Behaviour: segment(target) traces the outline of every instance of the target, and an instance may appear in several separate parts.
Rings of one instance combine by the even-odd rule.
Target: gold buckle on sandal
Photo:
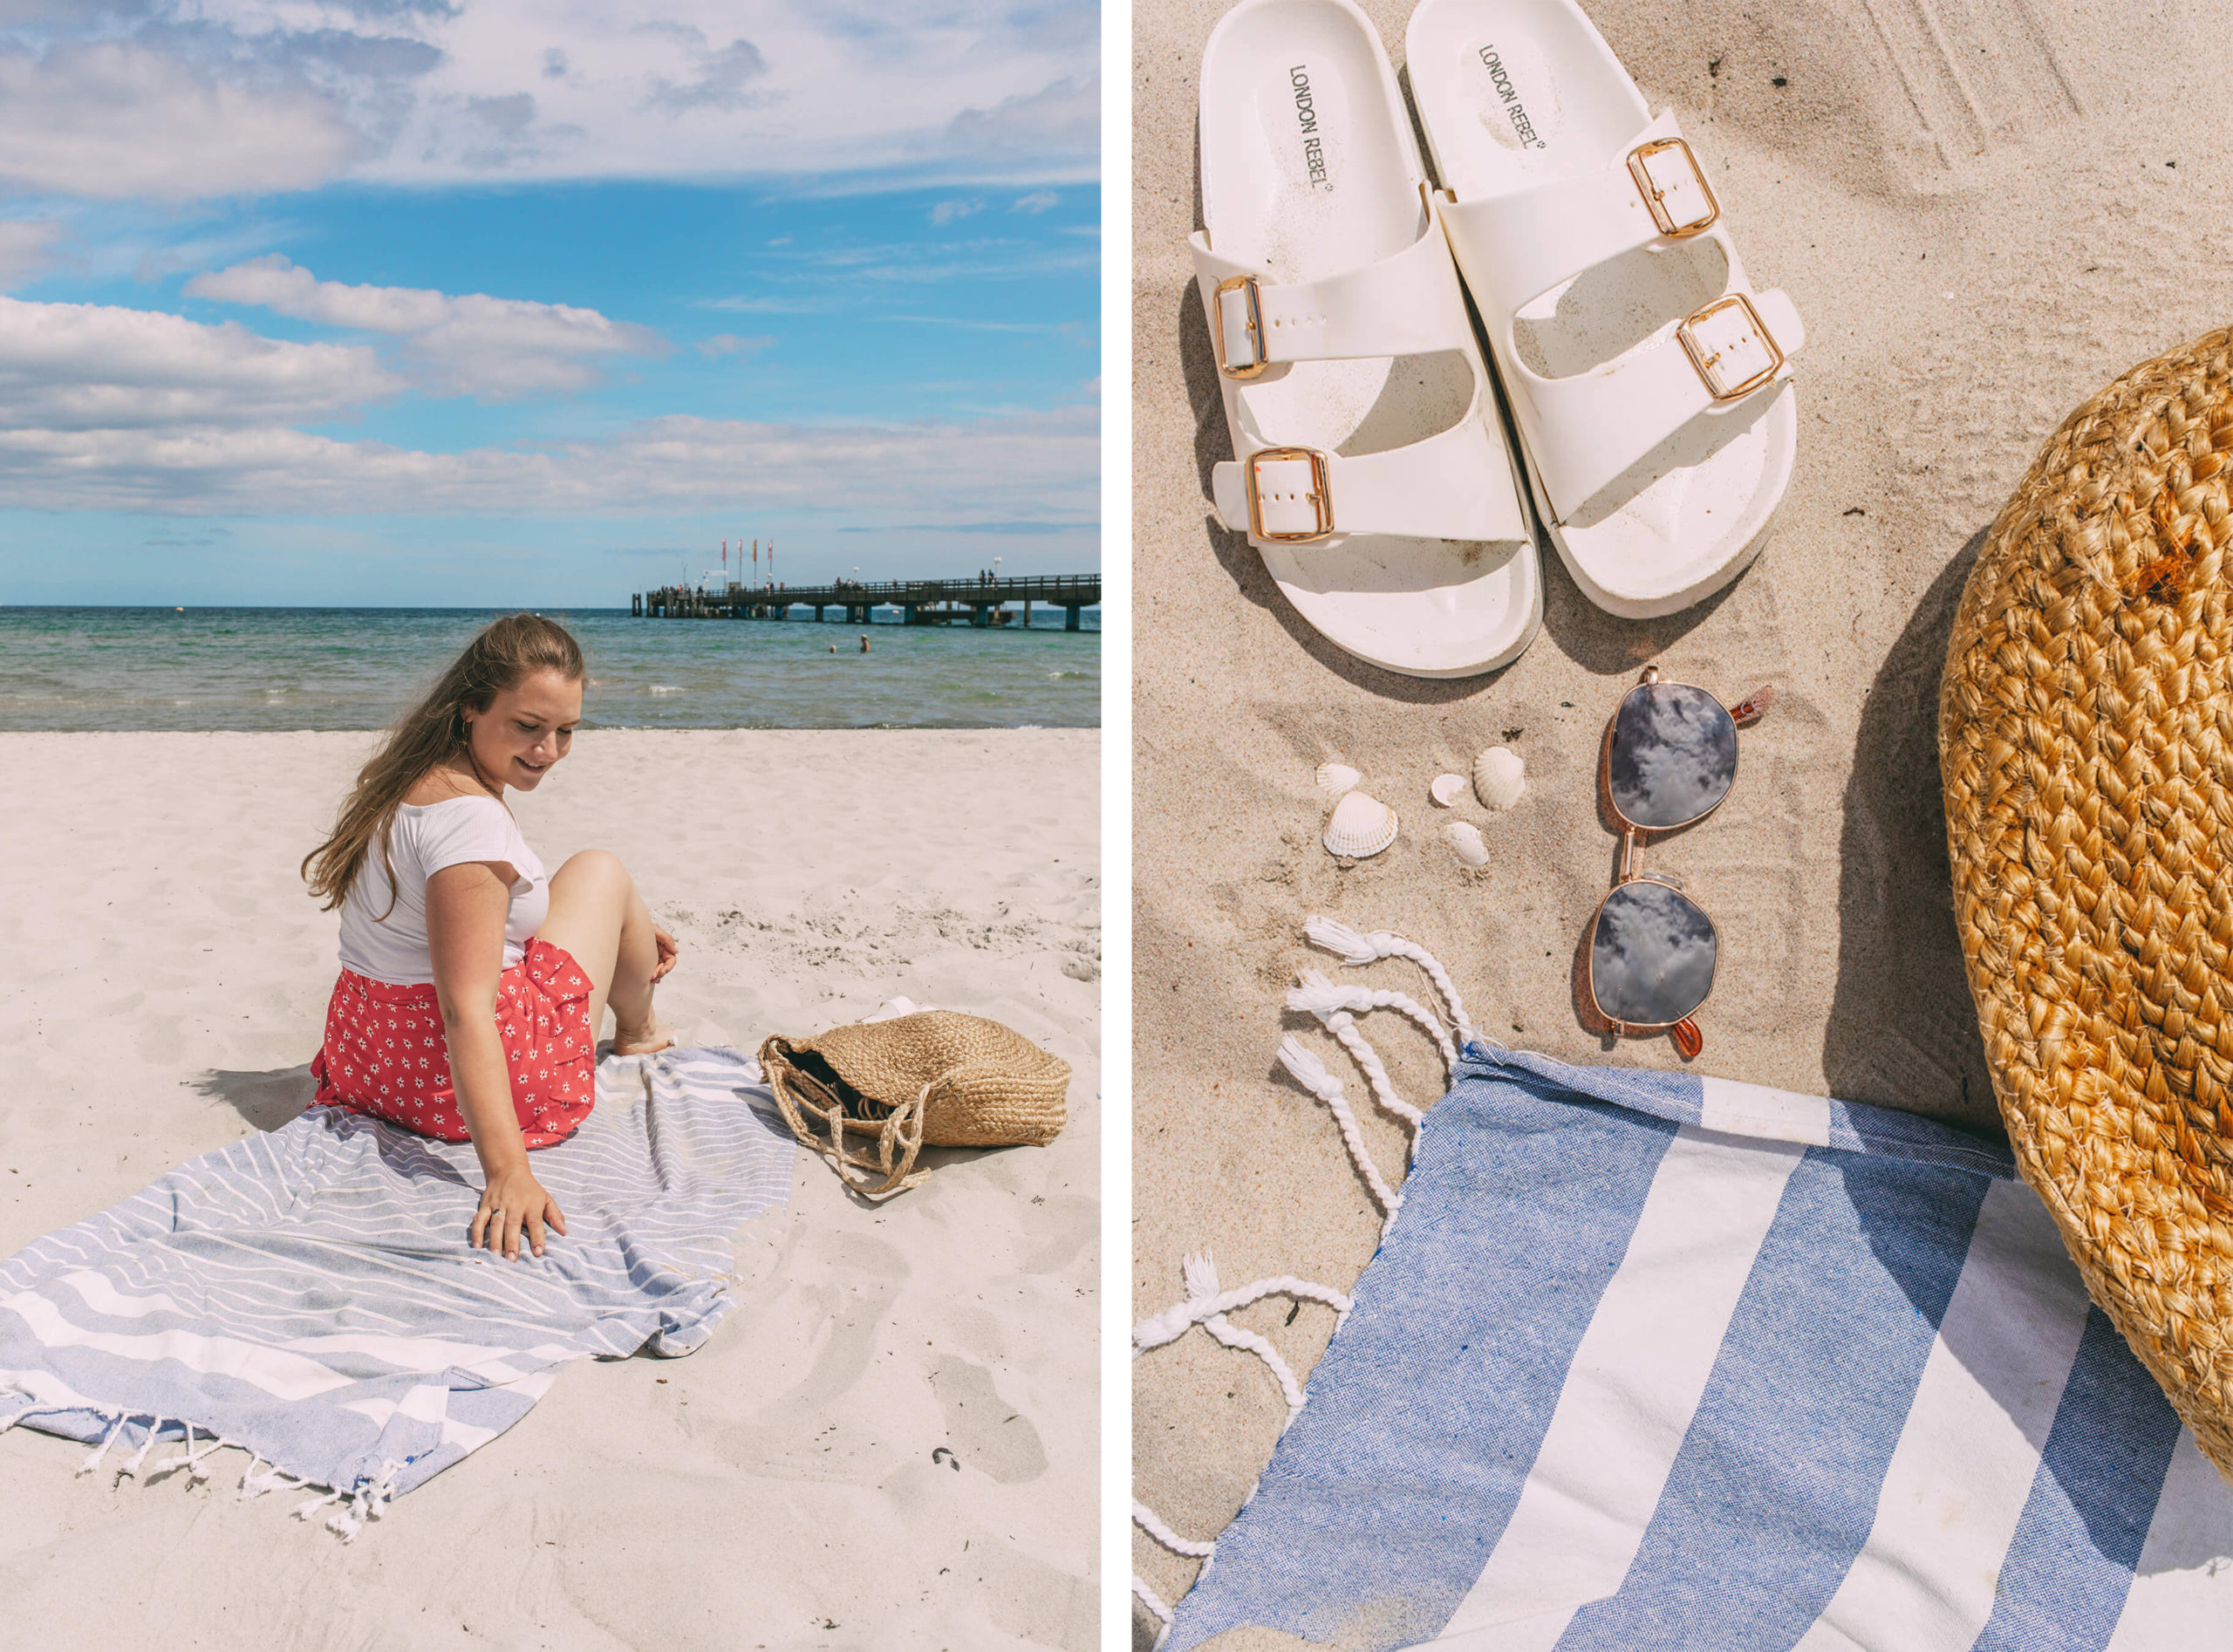
[[[1677,327],[1676,334],[1713,399],[1717,402],[1737,399],[1772,379],[1785,364],[1786,357],[1749,298],[1743,293],[1731,293],[1697,310]],[[1724,358],[1733,350],[1741,351],[1747,342],[1754,342],[1765,354],[1765,364],[1733,382],[1724,370]],[[1716,342],[1700,336],[1700,327],[1733,308],[1742,310],[1745,330]]]
[[[1268,365],[1263,334],[1260,291],[1256,277],[1243,274],[1222,280],[1214,290],[1212,310],[1216,323],[1212,336],[1219,372],[1231,379],[1251,379],[1263,372]],[[1228,294],[1241,293],[1245,303],[1243,324],[1251,358],[1238,362],[1228,360],[1225,302]]]
[[[1278,447],[1262,449],[1250,455],[1244,467],[1252,534],[1261,539],[1275,543],[1310,543],[1330,536],[1336,530],[1330,499],[1327,456],[1321,451],[1305,447]],[[1263,464],[1283,461],[1308,462],[1311,468],[1311,489],[1305,496],[1314,508],[1316,526],[1310,531],[1273,531],[1264,526],[1262,497],[1260,489],[1260,471]]]
[[[1718,204],[1703,170],[1687,142],[1678,136],[1645,143],[1630,151],[1627,158],[1627,167],[1661,236],[1681,239],[1701,233],[1718,220]],[[1654,179],[1648,165],[1652,158],[1671,151],[1679,153],[1706,204],[1704,215],[1678,223],[1669,211],[1665,201],[1666,191]]]

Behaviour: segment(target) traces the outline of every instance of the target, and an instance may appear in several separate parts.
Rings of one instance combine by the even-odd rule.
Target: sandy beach
[[[1587,603],[1547,546],[1545,627],[1524,657],[1492,678],[1423,682],[1362,666],[1321,640],[1283,600],[1244,538],[1218,529],[1206,505],[1209,466],[1232,454],[1184,238],[1201,223],[1194,170],[1197,66],[1220,3],[1143,0],[1135,20],[1136,986],[1134,1303],[1145,1314],[1178,1300],[1182,1254],[1210,1247],[1227,1283],[1286,1273],[1347,1287],[1374,1251],[1378,1221],[1328,1120],[1274,1062],[1283,1030],[1350,1070],[1328,1038],[1279,1005],[1298,965],[1335,966],[1301,941],[1306,913],[1407,933],[1444,959],[1485,1033],[1574,1062],[1678,1065],[1666,1040],[1605,1041],[1577,1017],[1572,976],[1580,936],[1611,879],[1618,844],[1597,812],[1594,778],[1605,720],[1646,662],[1730,700],[1772,682],[1776,709],[1745,737],[1735,792],[1717,815],[1653,850],[1715,916],[1724,945],[1697,1071],[1914,1110],[1991,1134],[1998,1128],[1951,919],[1935,743],[1936,688],[1950,615],[1985,529],[2051,429],[2081,399],[2136,362],[2233,319],[2223,85],[2233,47],[2190,3],[2116,10],[2010,0],[1926,10],[1843,3],[1781,9],[1597,0],[1588,10],[1656,109],[1672,105],[1706,168],[1755,284],[1787,290],[1808,325],[1799,371],[1799,460],[1774,539],[1750,572],[1704,605],[1658,621],[1617,621]],[[1213,1536],[1233,1517],[1268,1457],[1284,1412],[1260,1365],[1195,1335],[1136,1365],[1136,1491],[1189,1538]],[[1528,793],[1503,817],[1464,802],[1493,851],[1479,872],[1462,870],[1441,839],[1428,782],[1500,742],[1526,758]],[[1404,817],[1393,849],[1343,870],[1320,849],[1315,766],[1338,755]],[[1307,1376],[1331,1330],[1330,1313],[1277,1301],[1235,1315]],[[1376,1015],[1369,1028],[1407,1097],[1424,1106],[1441,1092],[1439,1065],[1417,1031]],[[1169,1600],[1196,1569],[1135,1533],[1136,1567]],[[1408,5],[1364,0],[1400,72]],[[1342,976],[1418,992],[1417,972],[1393,961]],[[1364,1130],[1383,1165],[1402,1163],[1398,1131],[1377,1116]]]
[[[685,1041],[744,1047],[860,1018],[893,994],[1000,1019],[1073,1064],[1069,1129],[1049,1148],[949,1154],[929,1184],[877,1209],[848,1198],[820,1159],[799,1156],[789,1210],[751,1223],[735,1240],[736,1307],[699,1354],[570,1367],[526,1421],[395,1506],[352,1546],[289,1515],[295,1498],[235,1500],[243,1456],[228,1450],[198,1488],[72,1476],[85,1448],[18,1428],[0,1441],[0,1646],[582,1649],[1089,1649],[1096,1633],[1099,992],[1098,734],[1088,729],[975,732],[593,732],[518,815],[549,865],[591,845],[617,850],[684,950],[659,1005]],[[0,1116],[0,1254],[112,1204],[177,1163],[290,1118],[304,1104],[333,973],[336,919],[306,897],[295,870],[369,746],[359,734],[0,735],[10,818],[0,873],[0,1051],[11,1104]]]

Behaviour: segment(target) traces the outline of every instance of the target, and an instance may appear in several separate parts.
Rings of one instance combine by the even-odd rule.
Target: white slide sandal
[[[1350,0],[1242,0],[1214,28],[1201,65],[1199,147],[1204,229],[1191,239],[1236,458],[1214,468],[1216,512],[1229,529],[1246,532],[1285,597],[1313,627],[1349,653],[1391,671],[1423,677],[1463,677],[1491,671],[1515,659],[1536,633],[1542,612],[1541,570],[1489,379],[1393,70],[1374,27]]]
[[[1784,293],[1752,290],[1704,173],[1669,112],[1653,118],[1634,82],[1574,0],[1422,0],[1406,31],[1410,82],[1443,190],[1444,227],[1483,321],[1519,429],[1539,508],[1567,570],[1596,605],[1623,618],[1654,618],[1692,605],[1735,579],[1764,546],[1793,469],[1797,423],[1790,359],[1804,338],[1799,315]]]

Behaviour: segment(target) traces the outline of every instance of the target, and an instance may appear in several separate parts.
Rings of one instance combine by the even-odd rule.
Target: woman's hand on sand
[[[654,985],[672,970],[677,961],[679,946],[673,937],[662,927],[653,923],[653,935],[658,953],[658,961],[649,978]]]
[[[561,1210],[524,1164],[489,1176],[470,1229],[472,1247],[501,1251],[507,1259],[517,1259],[523,1231],[534,1256],[540,1257],[545,1253],[546,1227],[563,1236],[566,1231]]]

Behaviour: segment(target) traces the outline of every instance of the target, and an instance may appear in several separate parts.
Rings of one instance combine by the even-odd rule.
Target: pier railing
[[[1065,610],[1065,630],[1078,631],[1082,609],[1101,603],[1101,576],[1094,575],[1016,576],[994,578],[839,582],[797,587],[768,584],[661,587],[632,597],[632,614],[642,617],[789,620],[794,609],[809,608],[818,623],[828,609],[842,609],[846,624],[865,624],[871,608],[897,607],[906,625],[966,624],[981,627],[1010,624],[1009,604],[1021,604],[1027,626],[1032,605],[1041,604]]]

